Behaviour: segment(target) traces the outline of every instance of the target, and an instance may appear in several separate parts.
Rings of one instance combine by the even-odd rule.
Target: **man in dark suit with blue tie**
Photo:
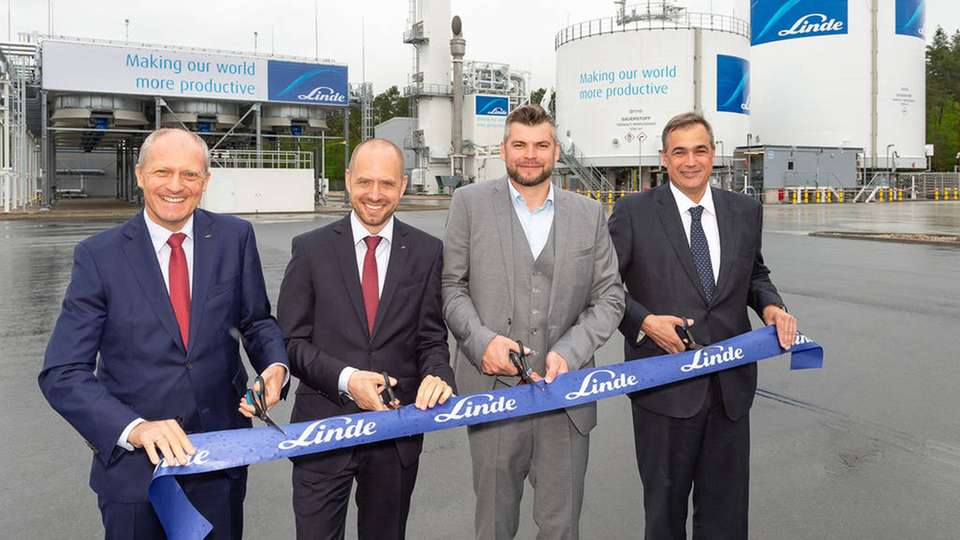
[[[254,368],[263,376],[268,406],[278,402],[287,376],[287,358],[280,329],[271,315],[253,229],[248,222],[196,209],[209,179],[209,152],[202,138],[181,129],[161,129],[148,136],[141,147],[136,173],[146,203],[143,213],[120,225],[80,242],[75,249],[73,272],[58,319],[47,348],[39,384],[49,403],[79,432],[94,453],[89,483],[97,495],[107,539],[163,538],[163,530],[147,498],[154,465],[162,459],[173,465],[185,465],[194,451],[186,433],[250,427],[249,410],[241,406],[248,378],[229,328],[239,328]],[[242,538],[246,468],[178,478],[190,501],[214,526],[212,538]]]
[[[389,383],[400,405],[414,404],[422,410],[445,402],[453,393],[454,375],[449,363],[447,333],[441,310],[442,243],[438,239],[393,217],[407,184],[401,150],[388,140],[370,139],[355,148],[345,177],[353,211],[339,221],[293,238],[292,255],[282,283],[278,305],[278,318],[286,339],[293,375],[300,379],[292,416],[294,422],[323,419],[342,426],[335,418],[364,410],[379,411],[388,408],[381,397]],[[423,437],[419,435],[295,458],[292,476],[297,539],[344,539],[348,503],[353,484],[357,482],[358,532],[359,539],[398,540],[404,538],[410,501],[416,478]]]
[[[697,113],[685,113],[672,118],[662,130],[662,160],[671,181],[650,191],[620,199],[608,223],[618,256],[620,272],[627,289],[626,308],[620,329],[625,337],[625,353],[628,360],[684,351],[685,346],[677,332],[687,318],[695,342],[704,346],[752,330],[746,308],[751,308],[769,325],[775,325],[782,348],[789,349],[796,334],[796,319],[786,311],[761,254],[762,205],[750,197],[709,187],[715,150],[711,125]],[[694,539],[746,539],[749,477],[749,413],[757,383],[757,365],[752,364],[631,394],[637,460],[644,491],[645,539],[685,539],[688,502],[692,488]]]

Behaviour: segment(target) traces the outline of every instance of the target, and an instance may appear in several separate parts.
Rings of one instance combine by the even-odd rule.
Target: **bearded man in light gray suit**
[[[518,339],[532,352],[531,366],[548,384],[568,371],[594,366],[593,354],[617,328],[624,309],[624,291],[619,277],[616,254],[606,227],[606,216],[598,203],[576,194],[555,188],[549,180],[559,153],[553,120],[540,106],[526,104],[508,115],[501,151],[508,177],[465,187],[454,192],[446,229],[442,286],[445,319],[458,344],[455,359],[456,381],[461,393],[480,393],[519,384],[518,372],[509,359],[509,351],[519,351]],[[533,517],[539,528],[538,539],[578,539],[591,428],[596,425],[596,404],[589,404],[567,409],[468,427],[476,498],[475,532],[478,539],[512,539],[518,530],[520,502],[526,478],[535,489]]]

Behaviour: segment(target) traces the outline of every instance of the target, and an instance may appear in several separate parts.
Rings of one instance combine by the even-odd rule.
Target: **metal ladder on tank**
[[[597,191],[614,191],[614,186],[595,168],[584,164],[577,155],[577,151],[573,143],[566,149],[561,143],[560,148],[560,160],[579,177],[584,185],[585,189]]]
[[[873,201],[878,191],[886,185],[889,185],[889,172],[879,172],[874,174],[870,181],[864,185],[857,193],[853,199],[853,202],[861,202],[861,198],[866,194],[866,198],[862,202],[868,203]]]

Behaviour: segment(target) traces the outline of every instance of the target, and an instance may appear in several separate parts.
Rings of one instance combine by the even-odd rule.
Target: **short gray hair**
[[[209,148],[207,144],[201,137],[194,133],[181,128],[161,128],[150,133],[141,145],[138,156],[137,165],[141,167],[146,163],[147,156],[152,145],[159,139],[164,136],[177,132],[181,132],[186,134],[190,137],[201,147],[204,157],[204,171],[209,172],[211,161],[211,157]]]
[[[677,115],[671,118],[664,127],[662,133],[662,151],[667,153],[667,140],[669,133],[679,129],[687,128],[698,124],[703,126],[707,130],[711,148],[715,148],[714,134],[711,126],[707,120],[700,114],[695,112],[685,112]]]

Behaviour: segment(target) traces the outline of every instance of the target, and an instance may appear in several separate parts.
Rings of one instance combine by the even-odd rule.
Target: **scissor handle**
[[[399,402],[390,384],[389,374],[384,370],[381,374],[384,378],[384,382],[386,395],[382,397],[384,404],[391,408],[398,406]]]

